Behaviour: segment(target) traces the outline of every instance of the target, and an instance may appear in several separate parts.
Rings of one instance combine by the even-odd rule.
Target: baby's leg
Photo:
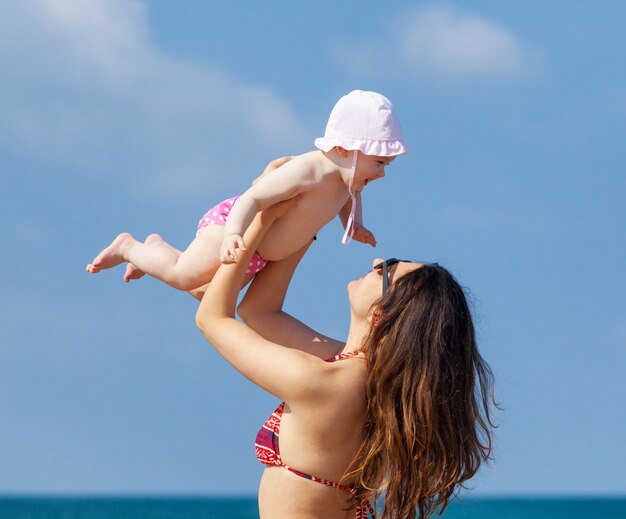
[[[153,233],[148,236],[144,242],[144,244],[157,245],[168,248],[173,251],[180,256],[181,252],[166,242],[159,234]],[[139,279],[146,274],[138,268],[132,263],[128,263],[126,269],[123,279],[126,283],[130,282],[131,280],[135,280]]]
[[[180,253],[175,263],[170,265],[160,278],[133,261],[136,265],[147,273],[159,278],[175,288],[187,291],[201,286],[211,281],[220,264],[219,257],[219,251],[223,238],[223,227],[218,225],[206,225],[192,242],[186,250]]]
[[[130,262],[141,271],[166,283],[175,288],[186,290],[198,287],[210,281],[220,264],[219,259],[219,249],[222,240],[223,230],[222,226],[208,225],[182,254],[170,246],[165,246],[161,243],[140,243],[127,233],[122,233],[87,266],[87,272],[96,273],[104,269],[111,268],[124,262]]]
[[[127,263],[126,271],[123,277],[124,281],[128,283],[129,281],[139,279],[146,274],[131,263]],[[180,251],[169,244],[158,234],[154,233],[147,237],[144,243],[147,244],[159,245],[171,249],[180,255],[182,251]],[[196,299],[201,300],[204,293],[208,286],[208,282],[200,287],[190,290],[191,295],[195,297]],[[247,273],[242,285],[242,289],[251,282],[255,274]]]
[[[181,251],[168,244],[159,234],[153,233],[144,240],[144,244],[148,244],[157,245],[169,248],[180,255]],[[127,283],[133,280],[139,279],[146,274],[131,263],[128,263],[123,279]],[[207,283],[197,288],[195,288],[189,291],[192,296],[199,300],[201,300],[209,284]],[[245,279],[242,285],[242,289],[251,282],[255,274],[247,274]]]

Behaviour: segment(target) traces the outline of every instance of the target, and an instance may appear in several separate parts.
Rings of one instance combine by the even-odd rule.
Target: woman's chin
[[[358,285],[361,280],[362,279],[357,279],[359,280],[354,280],[349,282],[347,285],[347,290],[349,294],[357,285]]]

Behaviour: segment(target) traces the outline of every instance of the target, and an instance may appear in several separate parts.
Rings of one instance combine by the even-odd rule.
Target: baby
[[[342,243],[347,243],[352,239],[375,246],[374,235],[362,225],[360,193],[368,182],[384,176],[386,167],[397,156],[407,152],[398,119],[389,100],[376,92],[354,90],[340,99],[331,112],[324,136],[315,140],[316,151],[283,160],[275,173],[267,170],[240,196],[223,201],[208,211],[200,221],[196,237],[184,252],[177,250],[157,235],[152,235],[143,243],[136,240],[128,233],[122,233],[86,267],[87,272],[94,273],[128,262],[124,280],[136,279],[146,273],[180,290],[192,290],[210,282],[221,263],[237,262],[237,250],[246,250],[243,235],[257,212],[276,203],[298,196],[298,202],[273,224],[254,253],[248,266],[246,283],[269,262],[286,258],[306,245],[325,224],[339,215],[345,230]]]

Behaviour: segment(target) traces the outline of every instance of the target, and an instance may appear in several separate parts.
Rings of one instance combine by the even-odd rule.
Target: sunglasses
[[[389,274],[389,267],[400,262],[404,262],[411,263],[411,260],[404,260],[395,258],[391,258],[384,261],[373,266],[373,270],[382,270],[382,279],[383,283],[382,288],[382,292],[383,298],[388,290],[389,282],[388,272]]]

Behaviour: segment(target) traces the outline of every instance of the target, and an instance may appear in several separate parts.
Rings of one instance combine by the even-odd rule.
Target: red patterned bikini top
[[[281,420],[285,403],[283,401],[267,420],[263,425],[257,434],[255,442],[256,456],[259,461],[264,464],[282,467],[299,476],[310,480],[319,483],[345,491],[352,494],[356,492],[354,488],[343,485],[302,472],[287,465],[281,460],[279,445],[279,432]],[[375,519],[375,513],[370,503],[366,501],[357,506],[355,519],[362,519],[367,517],[367,512]],[[347,352],[325,360],[328,362],[333,362],[361,355],[365,355],[361,352]]]

